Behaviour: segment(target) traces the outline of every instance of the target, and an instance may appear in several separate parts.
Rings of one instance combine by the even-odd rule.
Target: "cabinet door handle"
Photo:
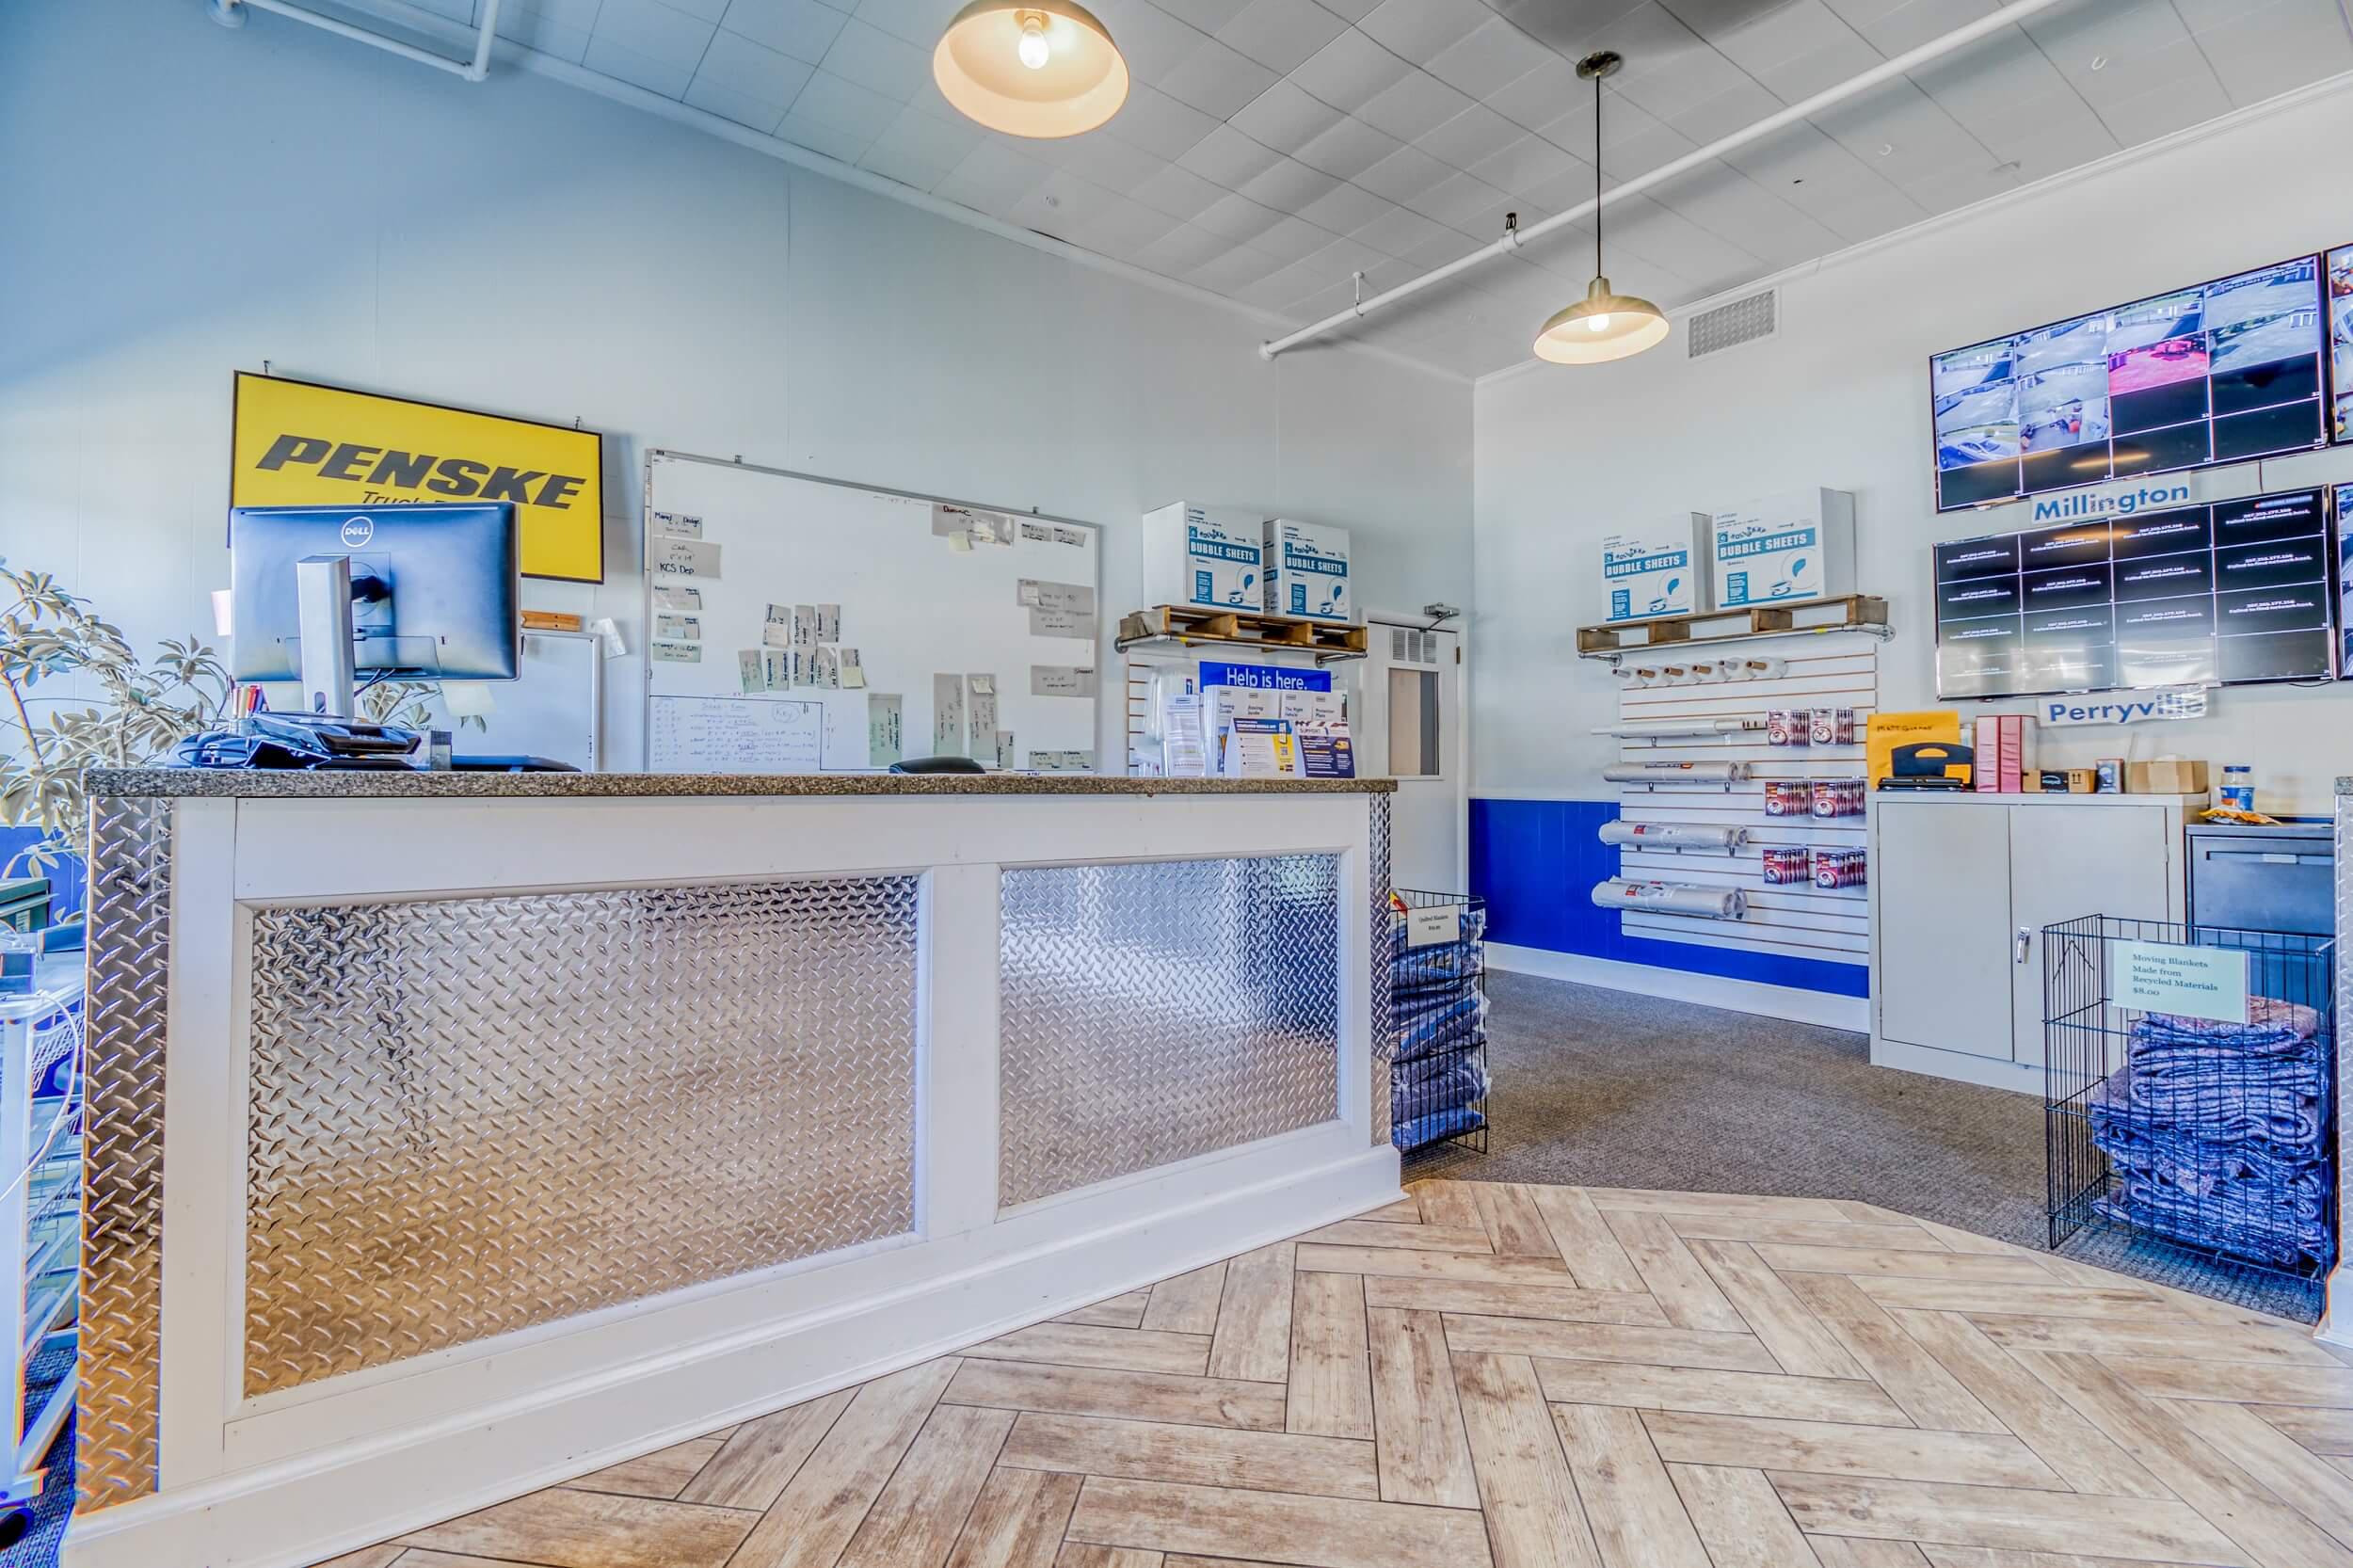
[[[2024,965],[2027,961],[2033,934],[2029,928],[2020,927],[2015,932],[2015,964]]]

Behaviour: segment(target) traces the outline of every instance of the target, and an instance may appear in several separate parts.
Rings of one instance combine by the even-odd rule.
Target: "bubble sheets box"
[[[1263,515],[1244,509],[1178,502],[1144,514],[1144,602],[1261,612],[1265,603],[1264,576],[1265,520]]]
[[[1726,610],[1841,597],[1853,593],[1853,497],[1848,492],[1818,488],[1764,496],[1712,516],[1710,555],[1717,608]]]
[[[1603,542],[1604,619],[1611,623],[1703,613],[1710,608],[1706,586],[1708,515],[1680,514],[1657,523],[1629,525],[1605,536]]]
[[[1350,541],[1348,529],[1273,518],[1264,523],[1265,610],[1269,615],[1336,623],[1353,623],[1355,615],[1350,592]]]

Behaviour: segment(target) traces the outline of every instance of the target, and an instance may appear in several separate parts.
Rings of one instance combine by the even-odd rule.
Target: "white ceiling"
[[[993,216],[1305,324],[1347,306],[1358,269],[1369,294],[1454,258],[1498,234],[1507,210],[1529,224],[1593,194],[1592,95],[1572,62],[1598,47],[1621,51],[1626,66],[1609,84],[1600,160],[1609,181],[1629,179],[1998,8],[1998,0],[1088,0],[1126,55],[1135,82],[1128,104],[1103,130],[1060,142],[1032,142],[984,131],[951,110],[930,77],[931,47],[963,0],[504,0],[498,31],[517,42]],[[2353,68],[2353,25],[2341,0],[2069,0],[1922,71],[1606,210],[1609,271],[1620,287],[1672,308]],[[1590,230],[1543,241],[1356,328],[1365,339],[1433,365],[1474,376],[1521,362],[1543,318],[1579,295],[1592,265]],[[477,0],[411,0],[425,9],[471,24]]]

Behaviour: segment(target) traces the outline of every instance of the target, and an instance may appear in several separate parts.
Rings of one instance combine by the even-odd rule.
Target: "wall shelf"
[[[1884,640],[1893,636],[1885,600],[1873,596],[1856,595],[1790,605],[1755,606],[1637,622],[1582,626],[1577,629],[1577,657],[1618,664],[1625,655],[1677,652],[1689,648],[1849,632],[1862,632]],[[1798,622],[1798,617],[1833,611],[1838,618]],[[1628,642],[1626,636],[1637,630],[1645,633],[1645,641]]]

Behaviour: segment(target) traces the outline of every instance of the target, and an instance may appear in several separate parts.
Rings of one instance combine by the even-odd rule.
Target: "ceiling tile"
[[[1198,226],[1225,235],[1237,242],[1247,241],[1267,231],[1284,216],[1237,194],[1228,193],[1197,215],[1193,221]]]
[[[1497,152],[1473,165],[1468,171],[1501,190],[1515,195],[1542,184],[1574,176],[1581,183],[1591,182],[1592,167],[1533,135],[1525,135]]]
[[[913,106],[903,109],[877,139],[877,148],[907,154],[952,170],[983,143],[984,135],[969,122],[959,118],[951,122]]]
[[[1409,201],[1455,171],[1418,149],[1404,145],[1353,177],[1354,184],[1399,204]]]
[[[1287,263],[1300,261],[1325,248],[1338,237],[1299,217],[1287,216],[1250,239],[1251,244]]]
[[[860,160],[857,167],[919,190],[929,192],[948,177],[952,169],[948,166],[932,164],[911,153],[894,149],[885,149],[878,144],[870,148]]]
[[[600,11],[592,36],[593,41],[617,47],[638,56],[684,69],[691,75],[716,31],[714,24],[654,0],[608,0]]]
[[[1138,264],[1169,276],[1182,276],[1232,247],[1232,240],[1194,225],[1182,224],[1140,248],[1132,260]]]
[[[1195,50],[1206,35],[1147,0],[1106,0],[1092,8],[1111,33],[1128,67],[1132,82],[1157,83]]]
[[[1176,220],[1115,192],[1111,194],[1082,230],[1083,243],[1125,261],[1176,227]]]
[[[1493,17],[1494,13],[1478,0],[1387,0],[1365,16],[1358,25],[1377,41],[1413,64],[1424,64]]]
[[[1459,227],[1477,214],[1507,200],[1506,194],[1466,173],[1456,171],[1405,203],[1413,210],[1436,221]]]
[[[1522,129],[1481,104],[1475,104],[1462,113],[1414,140],[1417,147],[1456,168],[1465,168],[1502,151],[1525,134]]]
[[[824,71],[900,103],[905,103],[933,84],[929,54],[854,16],[845,25],[823,61]]]
[[[1729,95],[1760,92],[1758,85],[1724,56],[1687,36],[1688,43],[1677,51],[1670,69],[1639,71],[1630,67],[1609,79],[1608,90],[1661,120],[1670,120]]]
[[[1532,132],[1558,120],[1574,109],[1583,105],[1590,115],[1591,87],[1577,78],[1571,62],[1556,57],[1490,94],[1486,105]]]
[[[698,19],[717,24],[728,7],[728,0],[662,0],[662,4]],[[475,12],[474,0],[440,0],[441,12],[471,25]]]
[[[1287,80],[1278,80],[1230,118],[1232,127],[1263,145],[1281,152],[1291,152],[1340,120],[1342,113]]]
[[[1149,85],[1134,84],[1124,105],[1105,128],[1105,133],[1173,161],[1222,125],[1220,120],[1166,95]]]
[[[1347,22],[1310,0],[1249,0],[1241,11],[1216,31],[1217,38],[1244,56],[1278,72],[1286,74],[1314,55],[1348,27]]]
[[[1291,72],[1289,79],[1311,95],[1345,112],[1354,113],[1380,92],[1407,74],[1413,68],[1353,27],[1345,30]]]
[[[1379,4],[1381,0],[1321,0],[1326,8],[1352,24],[1358,23]]]
[[[1961,170],[1903,184],[1904,192],[1932,214],[1951,211],[2014,191],[2022,182],[2017,173],[2004,166]]]
[[[1357,117],[1401,140],[1414,140],[1472,106],[1472,99],[1418,69],[1408,68],[1404,75],[1355,111]]]
[[[1416,248],[1442,243],[1450,254],[1458,254],[1467,248],[1462,237],[1453,230],[1434,220],[1402,207],[1391,206],[1385,215],[1350,232],[1350,237],[1389,255],[1402,257]]]
[[[1995,11],[2006,0],[1827,0],[1828,6],[1883,56],[1892,57]]]
[[[858,0],[854,7],[845,0],[829,0],[842,9],[853,9],[859,20],[923,49],[927,56],[962,6],[964,0]],[[744,0],[735,0],[739,8]]]
[[[2205,78],[2178,81],[2135,97],[2103,104],[2098,111],[2103,123],[2121,146],[2130,147],[2230,112],[2232,103],[2217,78],[2209,71]]]
[[[792,104],[812,74],[812,66],[722,28],[715,34],[696,72],[695,83],[776,104],[776,114],[770,119],[771,126]]]
[[[600,33],[592,37],[582,61],[586,68],[667,98],[680,99],[694,76],[692,64],[654,58],[625,47]]]
[[[997,211],[1042,183],[1054,171],[1048,166],[987,139],[966,157],[936,189],[933,193],[982,211]]]
[[[821,62],[848,20],[844,11],[811,0],[733,0],[723,18],[724,27],[767,46],[812,64]]]
[[[1119,139],[1101,136],[1083,136],[1070,138],[1071,154],[1064,167],[1095,184],[1113,191],[1129,191],[1159,170],[1172,166],[1167,161]]]
[[[1339,180],[1285,156],[1271,168],[1251,178],[1240,187],[1240,193],[1279,211],[1295,213],[1311,201],[1339,186]]]
[[[1213,39],[1206,39],[1186,59],[1170,71],[1160,85],[1168,94],[1219,119],[1228,118],[1261,93],[1277,79],[1275,73]]]
[[[1332,232],[1341,234],[1350,233],[1398,209],[1396,204],[1355,184],[1342,182],[1331,191],[1300,208],[1300,216]]]
[[[1982,170],[2002,160],[1907,78],[1883,85],[1824,112],[1811,122],[1892,182],[1901,184],[1970,168]]]
[[[1432,74],[1473,97],[1482,99],[1558,56],[1502,19],[1494,16],[1431,58],[1425,68]]]
[[[1657,118],[1695,144],[1705,145],[1743,129],[1774,113],[1784,106],[1772,94],[1754,82],[1745,80],[1730,91]]]
[[[1601,160],[1607,174],[1614,180],[1625,180],[1646,173],[1696,149],[1692,141],[1656,120],[1621,127],[1614,117],[1605,122]]]
[[[1219,292],[1231,292],[1265,277],[1284,264],[1277,259],[1246,245],[1238,245],[1214,257],[1186,275],[1186,281]]]
[[[874,137],[851,129],[813,119],[801,113],[796,105],[795,111],[787,114],[775,134],[788,141],[850,164],[856,164],[871,147]]]
[[[1283,156],[1225,125],[1218,125],[1198,143],[1175,161],[1177,166],[1232,191],[1253,177],[1273,167]]]
[[[1176,164],[1165,165],[1135,186],[1129,194],[1143,204],[1178,219],[1192,219],[1227,193],[1224,188]]]
[[[1300,161],[1342,180],[1352,180],[1399,148],[1402,144],[1384,132],[1353,118],[1348,118],[1324,132],[1295,152]]]
[[[1153,0],[1160,8],[1205,34],[1213,34],[1242,10],[1249,0]]]
[[[585,52],[599,7],[599,0],[508,0],[500,11],[496,31],[499,36],[561,60],[579,64]]]
[[[788,104],[719,86],[698,75],[690,82],[682,99],[686,104],[722,117],[765,134],[774,134],[788,109]]]
[[[1657,8],[1654,0],[1489,0],[1494,9],[1547,47],[1573,60],[1595,47],[1586,41],[1598,32],[1620,22],[1636,11]]]
[[[1822,0],[1788,0],[1769,7],[1751,7],[1746,17],[1731,17],[1706,33],[1706,41],[1742,70],[1761,80],[1770,69],[1860,40],[1858,35]]]
[[[863,137],[869,145],[890,126],[902,111],[901,104],[822,69],[812,75],[792,105],[792,118],[816,121]]]
[[[2235,105],[2248,104],[2353,67],[2353,40],[2334,0],[2274,0],[2270,5],[2240,5],[2227,20],[2202,27],[2186,7],[2183,14],[2196,31],[2197,42]]]

